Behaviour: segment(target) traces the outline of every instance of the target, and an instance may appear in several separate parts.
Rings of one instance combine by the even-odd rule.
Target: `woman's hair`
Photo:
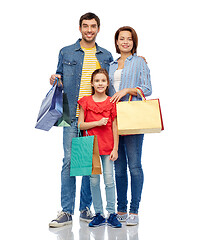
[[[100,20],[98,16],[93,13],[89,12],[81,16],[79,22],[79,26],[81,27],[83,19],[84,20],[90,20],[95,19],[97,23],[99,29],[100,25]]]
[[[106,77],[108,85],[106,91],[107,96],[108,94],[108,88],[110,80],[109,82],[109,76],[107,70],[103,68],[99,68],[101,69],[97,69],[92,73],[91,78],[91,85],[93,83],[94,79],[94,77],[98,74],[104,74]],[[92,88],[92,95],[94,95],[95,91],[93,86],[91,86]]]
[[[138,42],[138,37],[136,32],[132,27],[128,26],[125,26],[120,28],[116,31],[115,36],[115,42],[116,52],[119,53],[120,53],[120,50],[117,44],[118,36],[119,38],[119,33],[122,31],[127,31],[131,32],[133,43],[133,47],[131,51],[132,55],[133,54],[137,52]]]

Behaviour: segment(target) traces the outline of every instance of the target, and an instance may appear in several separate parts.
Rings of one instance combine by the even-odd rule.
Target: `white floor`
[[[132,227],[128,227],[124,225],[121,229],[114,229],[111,227],[107,226],[103,226],[95,228],[90,228],[86,222],[78,221],[80,220],[76,219],[75,220],[72,225],[69,225],[65,227],[63,227],[59,229],[50,229],[50,232],[54,234],[57,238],[59,240],[73,240],[77,239],[82,240],[89,240],[96,239],[101,240],[105,239],[114,240],[118,239],[125,240],[129,239],[130,240],[138,240],[138,226]]]

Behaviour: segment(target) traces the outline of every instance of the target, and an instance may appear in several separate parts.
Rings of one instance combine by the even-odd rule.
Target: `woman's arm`
[[[86,130],[96,127],[106,125],[108,121],[108,118],[103,118],[100,120],[99,121],[87,122],[84,121],[84,111],[81,105],[80,106],[80,111],[78,121],[78,127],[80,123],[80,130]]]
[[[114,145],[113,149],[110,155],[110,160],[114,161],[117,160],[118,156],[118,151],[119,137],[117,129],[117,118],[115,117],[113,122],[112,123],[112,129],[113,133]]]

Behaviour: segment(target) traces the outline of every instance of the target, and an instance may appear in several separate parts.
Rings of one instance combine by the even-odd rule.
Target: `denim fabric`
[[[70,177],[71,146],[72,142],[72,138],[77,136],[77,121],[76,116],[77,102],[79,93],[82,71],[84,56],[84,52],[81,48],[80,44],[81,38],[75,44],[62,48],[59,53],[59,59],[56,73],[61,75],[64,88],[64,91],[67,95],[69,106],[70,116],[72,124],[71,127],[63,127],[63,140],[64,154],[63,165],[61,175],[61,204],[64,212],[69,212],[67,213],[73,214],[75,205],[76,185],[76,177]],[[90,187],[90,178],[91,177],[87,176],[82,177],[82,181],[80,197],[80,211],[84,210],[88,207],[90,207],[92,201]],[[96,56],[102,68],[109,69],[109,64],[113,59],[111,53],[106,50],[100,47],[96,43]]]
[[[74,121],[76,117],[77,101],[79,96],[79,92],[81,79],[82,71],[84,56],[84,52],[81,48],[80,43],[81,39],[79,39],[75,44],[65,47],[61,49],[59,55],[59,59],[56,73],[61,75],[64,87],[64,91],[67,95],[68,100],[69,104],[70,113],[71,121]],[[105,49],[100,47],[96,44],[96,58],[97,58],[99,62],[101,67],[106,69],[108,72],[110,62],[113,61],[112,54]]]
[[[118,158],[115,162],[115,176],[116,180],[117,198],[117,208],[118,212],[127,212],[127,202],[128,204],[127,197],[128,181],[127,164],[130,172],[131,182],[131,200],[129,213],[138,213],[139,205],[141,199],[141,195],[142,191],[144,177],[141,162],[141,158],[143,141],[144,135],[140,134],[138,135],[120,136],[119,141]]]
[[[151,95],[152,91],[150,73],[150,71],[147,65],[144,60],[140,57],[136,56],[136,54],[129,56],[125,61],[124,68],[122,69],[121,80],[119,90],[126,88],[131,88],[140,87],[146,96],[147,96]],[[116,60],[110,64],[109,72],[110,82],[109,91],[109,95],[112,96],[115,94],[115,89],[113,84],[115,71],[118,69],[118,61]],[[129,94],[128,94],[122,98],[121,101],[127,101],[129,98]],[[133,96],[132,100],[141,100],[141,98],[138,94],[138,96]]]
[[[69,127],[64,127],[63,130],[63,142],[64,154],[62,170],[61,175],[61,203],[63,211],[72,214],[74,214],[75,201],[76,191],[76,177],[72,176],[71,178],[70,173],[71,151],[72,139],[73,137],[77,137],[78,133],[77,126],[77,118],[76,121],[72,122],[71,126]],[[92,201],[90,187],[90,181],[89,176],[83,176],[82,179],[81,189],[80,196],[80,206],[79,210],[81,211],[86,209],[86,206],[90,208]]]
[[[115,186],[113,172],[113,164],[114,162],[109,159],[109,155],[101,155],[101,159],[103,171],[104,182],[105,186],[106,198],[107,204],[106,209],[111,215],[111,213],[115,213]],[[90,180],[91,189],[93,202],[94,208],[96,214],[98,213],[103,214],[103,206],[101,194],[100,185],[100,175],[91,175]]]

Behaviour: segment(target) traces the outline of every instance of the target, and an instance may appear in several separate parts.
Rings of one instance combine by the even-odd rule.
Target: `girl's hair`
[[[119,53],[120,53],[120,50],[117,44],[118,36],[119,38],[119,33],[122,31],[127,31],[131,32],[133,43],[133,47],[131,51],[132,55],[133,54],[137,52],[138,42],[138,37],[136,32],[132,27],[128,26],[125,26],[120,28],[116,31],[115,35],[115,39],[114,37],[115,42],[116,52]]]
[[[108,85],[105,93],[108,95],[108,88],[110,80],[109,82],[109,76],[107,70],[103,68],[99,68],[101,69],[97,69],[92,73],[91,78],[91,85],[93,83],[94,79],[94,77],[98,74],[104,74],[106,77]],[[92,88],[92,95],[94,95],[95,91],[93,85]]]

